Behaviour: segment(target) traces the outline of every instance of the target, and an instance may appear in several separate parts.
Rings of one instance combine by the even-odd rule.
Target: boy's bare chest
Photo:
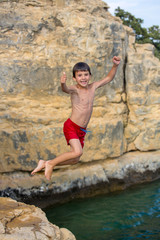
[[[94,92],[92,91],[85,91],[83,92],[79,92],[72,97],[73,104],[74,103],[79,105],[83,105],[85,107],[86,105],[86,107],[91,105],[93,104],[94,96]]]

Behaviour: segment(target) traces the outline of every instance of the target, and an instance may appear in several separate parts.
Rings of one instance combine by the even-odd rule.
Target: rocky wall
[[[64,121],[70,116],[71,111],[70,98],[60,91],[60,78],[62,71],[66,72],[68,79],[68,84],[72,84],[72,68],[75,63],[81,61],[87,62],[91,67],[93,81],[103,78],[111,68],[112,64],[111,60],[114,55],[121,56],[121,62],[115,79],[104,87],[98,90],[95,97],[93,114],[88,127],[91,132],[87,134],[85,144],[84,153],[81,159],[81,164],[88,167],[93,163],[102,165],[103,161],[113,162],[126,153],[133,151],[137,154],[150,151],[157,152],[160,148],[160,96],[159,92],[160,82],[160,61],[154,57],[154,47],[148,44],[142,45],[135,44],[135,37],[132,29],[123,25],[120,19],[112,16],[108,11],[109,6],[100,0],[91,0],[89,5],[87,0],[48,0],[26,1],[21,0],[17,1],[0,1],[0,8],[0,92],[1,96],[0,107],[0,180],[2,195],[7,188],[3,178],[7,175],[10,180],[16,176],[27,175],[36,165],[39,159],[51,159],[68,149],[62,131]],[[56,170],[60,175],[61,170]],[[31,180],[33,187],[35,183]],[[157,157],[157,167],[159,162]],[[79,169],[79,165],[75,166]]]

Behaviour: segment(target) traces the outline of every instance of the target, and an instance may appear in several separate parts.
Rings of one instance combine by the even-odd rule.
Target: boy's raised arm
[[[67,86],[66,83],[67,77],[65,72],[63,72],[63,75],[61,77],[61,88],[63,92],[70,94],[73,90],[72,88]]]
[[[94,83],[95,87],[98,88],[105,85],[106,84],[113,80],[113,78],[114,78],[117,71],[118,67],[120,63],[120,58],[115,56],[114,56],[112,60],[113,61],[113,65],[110,71],[105,78],[99,81],[95,82]]]

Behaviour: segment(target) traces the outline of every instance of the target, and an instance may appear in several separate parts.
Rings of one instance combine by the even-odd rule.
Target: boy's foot
[[[50,180],[51,178],[52,173],[54,166],[50,164],[50,161],[47,161],[45,164],[45,176],[47,180]]]
[[[47,162],[43,160],[39,160],[37,167],[31,172],[31,175],[33,175],[38,172],[45,168],[45,162]]]

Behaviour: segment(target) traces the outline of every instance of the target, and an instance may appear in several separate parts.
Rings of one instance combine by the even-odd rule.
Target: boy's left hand
[[[112,60],[115,65],[118,66],[119,65],[121,60],[120,57],[114,56]]]

